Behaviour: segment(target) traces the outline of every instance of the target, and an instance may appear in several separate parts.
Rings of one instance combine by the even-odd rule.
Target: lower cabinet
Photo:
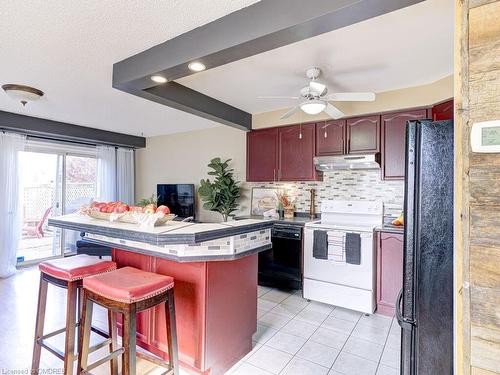
[[[397,234],[386,232],[379,232],[377,236],[377,312],[383,315],[394,316],[397,296],[402,287],[403,279],[403,234]]]

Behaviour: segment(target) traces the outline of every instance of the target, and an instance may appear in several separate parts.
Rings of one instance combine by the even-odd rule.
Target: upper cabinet
[[[375,153],[380,152],[380,118],[379,114],[374,116],[367,116],[348,119],[346,123],[347,135],[347,153],[351,154],[362,153]]]
[[[307,124],[303,125],[296,125],[277,128],[270,128],[251,131],[247,133],[247,182],[284,181],[304,181],[315,180],[319,177],[314,166],[313,160],[315,153],[315,124]]]
[[[422,119],[426,118],[426,109],[420,109],[422,110],[404,111],[395,113],[385,114],[381,116],[382,149],[382,175],[383,179],[387,180],[404,179],[405,171],[405,147],[406,125],[407,121]]]
[[[259,182],[272,181],[277,180],[278,166],[278,128],[268,128],[270,129],[255,130],[247,133],[247,181]]]
[[[320,156],[341,155],[345,153],[345,136],[346,120],[334,120],[318,123],[316,125],[316,155]]]
[[[296,125],[279,128],[279,166],[278,179],[281,181],[300,181],[315,180],[317,176],[316,170],[313,162],[313,158],[315,154],[315,124],[306,124],[302,125]]]
[[[448,120],[452,120],[454,117],[454,100],[450,100],[436,105],[432,107],[432,120],[435,121]]]

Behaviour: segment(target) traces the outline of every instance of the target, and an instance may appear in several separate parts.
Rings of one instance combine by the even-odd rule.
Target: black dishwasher
[[[259,285],[287,289],[301,289],[302,285],[302,227],[298,226],[282,224],[275,224],[272,230],[272,249],[259,253],[258,281]]]

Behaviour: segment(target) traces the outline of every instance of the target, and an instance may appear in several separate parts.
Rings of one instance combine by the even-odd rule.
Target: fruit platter
[[[143,207],[141,206],[130,206],[122,202],[93,202],[88,206],[81,206],[80,213],[95,219],[103,220],[111,222],[121,222],[149,226],[158,226],[174,219],[176,215],[170,213],[170,210],[167,206],[163,205],[157,207],[155,204],[148,204]]]

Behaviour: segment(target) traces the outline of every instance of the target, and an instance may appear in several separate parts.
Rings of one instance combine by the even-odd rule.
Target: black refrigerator
[[[408,122],[406,134],[405,224],[403,286],[396,303],[396,315],[402,330],[401,361],[401,375],[453,375],[453,200],[454,172],[453,121],[439,121],[421,120]]]

